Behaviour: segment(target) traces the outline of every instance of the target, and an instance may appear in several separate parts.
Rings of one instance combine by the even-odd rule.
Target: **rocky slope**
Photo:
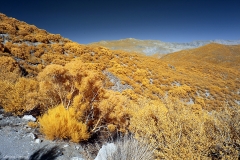
[[[83,157],[81,153],[83,153],[83,149],[81,145],[67,142],[45,140],[39,133],[39,130],[36,128],[32,128],[28,126],[28,122],[35,120],[31,118],[25,118],[28,116],[22,117],[14,116],[10,114],[5,113],[3,109],[0,109],[0,160],[14,160],[21,159],[25,160],[29,159],[31,155],[39,149],[43,148],[50,149],[51,147],[58,146],[56,151],[59,152],[58,156],[57,160],[75,159],[79,160]]]

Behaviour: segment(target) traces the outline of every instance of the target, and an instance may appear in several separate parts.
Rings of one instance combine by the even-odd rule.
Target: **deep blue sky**
[[[215,39],[234,40],[240,39],[240,0],[143,0],[121,0],[117,1],[95,0],[10,0],[6,0],[0,2],[0,12],[25,22],[36,25],[39,28],[47,30],[49,32],[59,34],[74,41],[84,44],[104,40],[116,40],[126,38],[146,39],[159,40],[167,42],[188,42],[196,40],[211,40]]]

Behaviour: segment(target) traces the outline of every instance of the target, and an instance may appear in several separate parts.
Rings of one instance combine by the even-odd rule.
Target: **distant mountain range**
[[[165,54],[179,51],[189,49],[198,48],[198,47],[206,45],[206,44],[215,43],[227,45],[236,45],[240,44],[240,40],[219,40],[199,41],[195,41],[187,43],[176,43],[164,42],[156,40],[140,40],[132,38],[126,38],[128,39],[124,39],[112,41],[102,41],[94,43],[89,44],[92,45],[97,45],[106,47],[113,50],[122,50],[130,52],[137,52],[142,53],[148,55],[161,54]]]

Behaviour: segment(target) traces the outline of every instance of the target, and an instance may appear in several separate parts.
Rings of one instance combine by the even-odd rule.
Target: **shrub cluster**
[[[11,112],[17,115],[22,115],[26,113],[37,112],[42,133],[49,139],[66,139],[76,142],[90,139],[94,137],[107,139],[117,132],[134,134],[137,139],[145,137],[150,145],[156,147],[155,154],[158,159],[191,159],[222,158],[228,159],[237,158],[240,144],[239,139],[239,107],[240,91],[239,68],[226,63],[226,67],[216,62],[213,57],[202,66],[198,58],[191,57],[191,63],[184,61],[185,51],[182,55],[183,62],[173,60],[179,58],[177,54],[170,55],[173,59],[169,60],[168,56],[162,59],[121,51],[112,51],[106,48],[97,46],[86,46],[75,43],[58,35],[51,34],[34,26],[0,14],[0,95],[0,104],[7,112]],[[233,50],[240,50],[239,46],[231,46]],[[196,51],[207,51],[204,48]],[[235,56],[237,63],[240,57]],[[30,125],[37,127],[35,123]],[[230,50],[224,49],[226,53]],[[111,77],[105,73],[110,73]]]
[[[48,139],[52,140],[61,138],[62,139],[68,139],[74,142],[78,143],[79,141],[86,140],[91,136],[89,135],[87,125],[79,121],[78,120],[77,114],[75,113],[76,111],[72,108],[67,109],[62,105],[60,105],[56,107],[48,110],[48,112],[41,117],[39,118],[39,122],[41,125],[41,131],[45,134]]]
[[[130,122],[130,131],[136,135],[136,137],[145,137],[151,145],[156,146],[156,156],[160,159],[206,159],[210,158],[215,159],[239,159],[239,138],[238,136],[240,132],[239,122],[239,108],[230,108],[226,106],[224,112],[218,112],[214,111],[210,113],[204,110],[200,110],[196,112],[194,107],[187,106],[178,100],[168,99],[163,104],[157,105],[146,103],[141,103],[140,107],[134,107],[133,115]]]

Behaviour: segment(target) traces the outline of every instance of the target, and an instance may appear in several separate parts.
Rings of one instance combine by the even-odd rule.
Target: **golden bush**
[[[21,70],[19,65],[13,58],[5,56],[1,56],[0,59],[0,80],[6,80],[4,81],[15,82],[19,77],[20,79],[21,73],[22,75]]]
[[[37,33],[39,34],[35,35],[36,41],[39,42],[44,43],[48,43],[49,41],[47,35],[48,34],[42,33]]]
[[[13,90],[14,85],[10,82],[8,81],[4,81],[0,80],[0,87],[1,85],[0,94],[0,105],[5,108],[6,108],[7,104],[8,106],[8,101],[7,96],[9,92],[9,91]]]
[[[1,98],[0,103],[3,107],[6,112],[11,112],[17,115],[21,115],[28,111],[30,111],[37,107],[39,101],[38,100],[38,82],[34,80],[30,79],[23,78],[19,78],[16,82],[17,83],[12,83],[8,81],[0,81],[1,86],[0,95]]]
[[[218,154],[218,158],[220,157],[228,159],[234,159],[238,157],[238,148],[233,146],[239,143],[236,137],[231,137],[240,131],[236,130],[230,133],[229,130],[233,126],[228,126],[232,122],[230,114],[222,113],[220,115],[225,117],[227,119],[220,119],[214,113],[212,115],[205,111],[198,111],[198,113],[193,112],[189,106],[186,106],[175,100],[167,101],[163,104],[145,103],[141,104],[133,109],[132,116],[130,122],[130,131],[134,133],[136,137],[142,137],[147,138],[150,144],[156,147],[156,156],[160,159],[209,159],[210,157],[214,157],[214,154]],[[231,121],[227,125],[227,121]],[[218,116],[220,113],[216,112]],[[223,124],[224,120],[226,124]]]
[[[73,80],[71,76],[64,67],[60,65],[52,64],[53,65],[49,65],[41,72],[40,72],[37,78],[40,83],[39,84],[39,94],[42,96],[40,97],[41,105],[42,109],[45,110],[50,107],[52,107],[56,106],[61,103],[65,106],[69,106],[72,99],[67,99],[67,95],[75,91],[74,88],[75,88],[72,80]]]
[[[37,122],[34,122],[30,121],[30,123],[29,121],[27,125],[32,128],[36,128],[40,126],[39,125]]]
[[[68,139],[72,141],[77,143],[81,141],[86,140],[90,137],[90,134],[88,133],[88,129],[87,125],[79,121],[78,122],[78,118],[75,113],[75,109],[73,108],[66,109],[62,104],[61,104],[53,108],[48,110],[48,112],[38,119],[40,124],[40,128],[42,132],[43,132],[47,139],[53,140],[58,139]]]
[[[41,108],[44,112],[53,107],[62,104],[66,109],[70,108],[74,108],[76,111],[76,115],[82,122],[88,126],[90,134],[93,134],[97,132],[108,131],[112,132],[116,130],[123,132],[125,132],[129,121],[127,109],[127,98],[119,93],[113,91],[107,90],[103,88],[103,82],[104,78],[105,78],[101,72],[102,68],[101,65],[89,63],[83,63],[80,59],[75,59],[64,66],[53,64],[48,66],[40,73],[37,78],[39,82],[39,101]],[[111,129],[109,130],[108,126],[115,126],[115,130]]]

